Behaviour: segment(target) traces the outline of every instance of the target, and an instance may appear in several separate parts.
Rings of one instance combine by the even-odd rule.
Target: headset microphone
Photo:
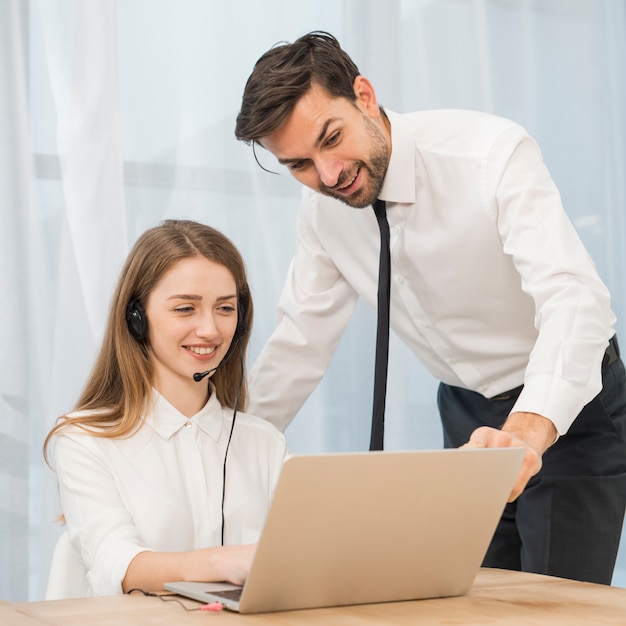
[[[219,367],[228,362],[234,351],[235,346],[239,344],[240,350],[241,352],[241,340],[247,329],[246,325],[240,325],[237,329],[237,333],[235,338],[231,344],[227,353],[223,360],[216,367],[201,373],[197,372],[193,374],[193,380],[196,382],[200,382],[207,376],[216,371]]]
[[[193,379],[196,383],[201,381],[207,376],[218,369],[219,365],[218,366],[218,367],[208,370],[202,373],[197,372],[193,374]]]

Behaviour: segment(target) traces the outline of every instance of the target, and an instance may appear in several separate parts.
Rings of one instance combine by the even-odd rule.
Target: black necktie
[[[370,450],[382,450],[384,439],[384,420],[388,363],[389,335],[390,287],[390,233],[387,219],[385,202],[377,199],[374,204],[374,211],[379,224],[381,239],[379,268],[378,287],[378,311],[376,345],[373,406]]]

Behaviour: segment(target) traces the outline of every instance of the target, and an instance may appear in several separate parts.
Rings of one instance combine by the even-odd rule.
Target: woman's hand
[[[242,585],[247,578],[256,548],[256,544],[247,544],[200,549],[183,552],[157,552],[149,551],[138,553],[129,565],[122,586],[124,592],[136,588],[146,591],[162,591],[164,582],[181,581],[226,582]]]

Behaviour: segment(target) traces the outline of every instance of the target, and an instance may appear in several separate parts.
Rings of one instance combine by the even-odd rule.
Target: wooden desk
[[[217,619],[222,626],[293,625],[339,624],[343,626],[405,625],[418,623],[430,625],[476,625],[487,626],[501,624],[531,626],[591,626],[626,624],[626,589],[605,586],[531,574],[491,569],[481,569],[472,589],[465,597],[354,606],[252,615],[241,615],[225,611],[216,614],[202,611],[187,612],[174,602],[163,602],[159,598],[137,595],[13,604],[0,602],[0,626],[100,626],[106,624],[118,624],[124,626],[180,626],[206,624]],[[185,599],[187,607],[199,607],[198,603]]]

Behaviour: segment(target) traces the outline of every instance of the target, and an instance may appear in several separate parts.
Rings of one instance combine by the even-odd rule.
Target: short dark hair
[[[354,102],[356,98],[354,91],[354,80],[360,75],[358,68],[333,35],[323,31],[314,31],[299,38],[292,43],[280,43],[270,49],[257,61],[244,89],[241,109],[237,117],[235,136],[249,145],[276,131],[291,112],[298,101],[314,83],[324,88],[333,97],[344,97]]]

